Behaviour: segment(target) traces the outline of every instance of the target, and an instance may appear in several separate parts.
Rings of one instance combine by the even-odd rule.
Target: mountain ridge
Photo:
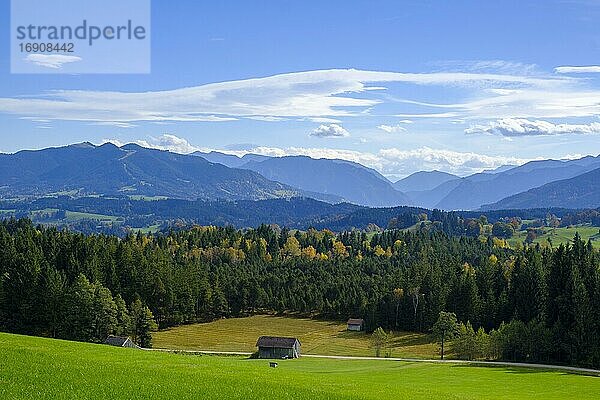
[[[533,161],[500,173],[493,174],[481,173],[462,178],[460,184],[437,203],[434,207],[446,210],[475,210],[486,204],[491,204],[505,198],[543,185],[554,181],[566,179],[588,172],[600,166],[600,157],[588,156],[580,159],[563,161],[557,160],[547,160]]]
[[[244,199],[255,200],[284,197],[305,196],[305,192],[281,183],[271,181],[250,170],[230,168],[218,163],[212,163],[200,157],[185,155],[129,144],[119,147],[111,143],[96,146],[86,142],[73,145],[36,150],[26,150],[11,154],[0,154],[0,196],[41,195],[52,193],[71,192],[84,195],[95,194],[129,194],[189,199]],[[319,196],[333,200],[335,196]]]
[[[571,178],[562,180],[554,181],[541,186],[503,199],[495,203],[482,206],[482,210],[514,209],[515,208],[524,209],[535,208],[542,204],[545,207],[586,208],[592,208],[600,206],[600,168],[593,170]]]

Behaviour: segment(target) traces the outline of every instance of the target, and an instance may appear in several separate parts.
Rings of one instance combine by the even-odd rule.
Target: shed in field
[[[364,320],[362,319],[349,319],[347,322],[347,330],[350,331],[363,331],[364,329]]]
[[[140,348],[128,337],[121,337],[119,336],[109,335],[105,341],[104,343],[108,345],[110,345],[118,347],[135,348]]]
[[[261,336],[258,340],[256,344],[258,348],[258,357],[267,359],[272,358],[298,358],[300,355],[301,342],[296,338],[264,336]]]

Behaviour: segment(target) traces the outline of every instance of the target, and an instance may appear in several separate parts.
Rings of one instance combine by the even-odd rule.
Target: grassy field
[[[259,315],[245,318],[222,319],[209,323],[181,326],[154,333],[153,338],[154,347],[160,348],[198,350],[233,351],[254,352],[257,338],[263,335],[298,337],[302,344],[302,352],[306,354],[372,356],[376,353],[371,346],[370,336],[362,332],[347,332],[345,323],[265,315]],[[434,358],[438,356],[436,344],[430,342],[426,334],[395,332],[391,341],[391,357]]]
[[[79,212],[66,211],[66,219],[69,221],[74,221],[86,219],[87,220],[93,220],[107,222],[113,222],[117,221],[120,217],[100,214],[89,213]]]
[[[122,218],[121,217],[99,214],[69,211],[65,211],[66,219],[68,221],[90,220],[94,220],[100,222],[115,222]],[[58,209],[47,208],[48,209],[29,211],[29,217],[35,220],[44,214],[50,214],[57,213]],[[53,219],[48,222],[59,222],[63,220],[61,220]]]
[[[0,398],[5,399],[248,399],[498,399],[596,399],[600,390],[600,378],[538,370],[430,364],[378,360],[374,361],[356,360],[304,359],[280,361],[277,369],[269,368],[267,360],[250,360],[238,357],[195,356],[164,353],[5,334],[0,334]]]
[[[150,201],[165,200],[169,198],[165,196],[153,196],[135,195],[129,195],[128,198],[132,200],[139,200]]]
[[[141,232],[143,234],[150,234],[159,232],[161,224],[156,224],[150,226],[139,228],[131,228],[131,231],[135,233]]]
[[[599,234],[600,228],[589,226],[575,226],[573,227],[563,227],[554,229],[550,228],[544,228],[546,233],[537,237],[534,241],[534,243],[539,243],[544,245],[548,244],[547,240],[549,237],[552,241],[553,246],[557,246],[561,244],[566,244],[572,240],[576,232],[580,235],[584,241],[591,239],[592,243],[595,248],[600,248],[600,236]],[[515,234],[512,238],[508,240],[511,246],[513,246],[518,242],[522,244],[527,235],[527,231],[522,231]]]

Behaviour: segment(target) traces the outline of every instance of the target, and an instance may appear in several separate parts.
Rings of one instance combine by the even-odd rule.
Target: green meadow
[[[257,339],[262,335],[296,337],[302,342],[302,353],[307,354],[357,356],[374,356],[375,352],[369,335],[363,332],[348,332],[345,323],[330,321],[269,315],[256,315],[251,317],[222,319],[207,323],[180,326],[153,333],[154,347],[172,349],[254,352]],[[413,332],[394,332],[389,342],[389,353],[390,357],[423,358],[438,358],[438,344],[432,343],[427,335]]]
[[[592,244],[595,248],[600,248],[600,228],[591,226],[581,225],[582,226],[562,227],[554,229],[546,227],[543,234],[540,235],[533,241],[542,245],[548,245],[548,239],[550,239],[554,247],[572,242],[576,233],[578,233],[584,241],[591,240]],[[520,232],[516,232],[512,238],[507,241],[514,247],[518,243],[523,243],[527,236],[527,231],[522,231]]]
[[[251,360],[239,357],[195,356],[129,349],[7,334],[0,334],[0,398],[5,399],[546,399],[596,399],[600,391],[600,378],[550,371],[401,362],[386,360],[340,360],[303,358],[296,360],[280,361],[278,368],[270,368],[267,360]]]

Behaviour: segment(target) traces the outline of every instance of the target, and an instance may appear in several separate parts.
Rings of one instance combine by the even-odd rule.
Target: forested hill
[[[14,154],[0,154],[0,197],[13,197],[23,196],[42,197],[49,194],[68,193],[75,195],[118,195],[159,196],[183,199],[225,200],[283,198],[306,195],[330,201],[339,201],[338,197],[305,192],[267,179],[253,171],[230,168],[220,164],[209,162],[200,157],[146,148],[133,144],[118,147],[110,143],[96,146],[87,142],[75,145],[32,151],[21,151]]]
[[[571,245],[556,248],[528,246],[515,250],[509,248],[504,240],[492,238],[449,237],[442,233],[411,233],[398,230],[368,236],[357,231],[334,234],[329,231],[278,232],[267,226],[241,231],[231,228],[199,227],[157,236],[131,235],[122,240],[112,236],[89,236],[33,226],[28,220],[9,220],[0,224],[0,330],[86,341],[102,341],[109,333],[131,334],[138,343],[149,347],[154,320],[161,327],[269,311],[302,313],[340,320],[350,317],[364,317],[369,330],[376,328],[429,332],[441,311],[452,312],[469,327],[485,329],[493,340],[495,357],[515,360],[553,362],[600,367],[600,254],[576,235]]]
[[[87,197],[75,198],[64,196],[20,201],[0,200],[0,217],[32,217],[34,222],[73,229],[86,233],[109,233],[123,236],[132,228],[157,226],[167,230],[173,226],[207,225],[232,226],[239,228],[255,227],[263,224],[276,224],[282,227],[305,230],[311,227],[331,230],[337,232],[354,229],[365,230],[377,230],[390,228],[401,229],[408,228],[425,219],[433,224],[431,228],[458,235],[479,234],[482,228],[478,225],[467,229],[471,219],[479,220],[483,213],[491,224],[503,219],[519,218],[523,220],[544,219],[550,214],[561,218],[572,210],[549,208],[521,210],[504,210],[480,212],[446,212],[406,206],[379,208],[368,208],[346,203],[331,204],[308,198],[274,199],[255,201],[209,201],[199,200],[193,201],[172,199],[150,200],[134,199],[127,197]],[[591,219],[578,219],[578,223],[591,223]],[[77,215],[78,219],[69,219],[69,213]],[[99,222],[103,217],[105,222]]]

